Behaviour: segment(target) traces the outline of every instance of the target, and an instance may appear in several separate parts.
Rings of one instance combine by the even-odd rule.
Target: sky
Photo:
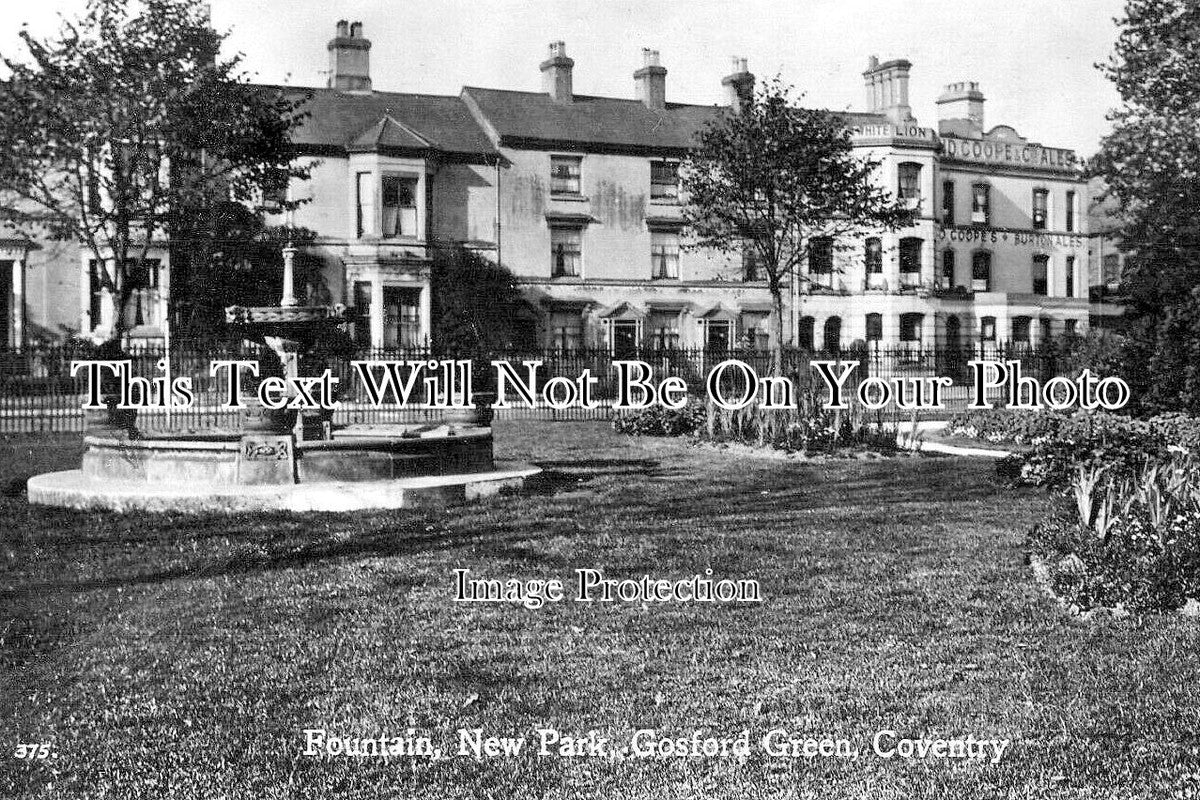
[[[256,81],[322,87],[327,79],[327,45],[338,19],[361,21],[371,42],[371,72],[375,89],[454,95],[465,85],[536,91],[542,87],[538,68],[551,41],[563,40],[574,62],[575,93],[633,98],[633,71],[642,65],[641,48],[658,49],[667,70],[667,101],[709,104],[721,102],[720,78],[729,73],[731,56],[747,56],[751,71],[763,79],[777,74],[804,94],[804,104],[837,110],[865,108],[862,72],[870,55],[911,60],[910,103],[920,124],[936,126],[936,98],[948,82],[977,80],[986,98],[985,125],[1007,124],[1032,141],[1092,155],[1107,129],[1106,112],[1120,101],[1111,84],[1094,65],[1109,59],[1123,0],[952,0],[477,0],[212,0],[213,25],[228,33],[228,51],[244,54],[243,66]],[[37,36],[56,32],[60,13],[72,18],[82,12],[86,0],[39,0],[35,4],[6,0],[0,8],[0,54],[23,56],[18,33],[24,24]]]

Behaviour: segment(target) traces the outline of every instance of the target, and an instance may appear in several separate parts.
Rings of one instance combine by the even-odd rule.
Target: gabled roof
[[[544,145],[585,150],[615,149],[654,152],[685,150],[694,144],[694,136],[706,123],[727,111],[724,107],[667,103],[662,111],[652,110],[638,100],[575,95],[569,103],[554,101],[548,94],[472,87],[465,87],[462,93],[464,100],[473,106],[498,138],[500,146]]]
[[[303,101],[299,111],[308,114],[293,135],[293,140],[304,149],[343,151],[383,148],[418,151],[436,150],[453,155],[482,158],[494,156],[495,149],[460,97],[388,92],[347,92],[326,88],[284,87],[263,87],[282,91],[288,99]]]

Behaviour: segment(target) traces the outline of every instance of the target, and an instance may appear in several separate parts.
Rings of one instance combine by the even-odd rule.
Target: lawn
[[[620,438],[598,423],[498,423],[501,455],[537,462],[546,473],[527,493],[438,512],[208,518],[93,515],[29,508],[12,482],[42,469],[72,467],[79,445],[1,445],[0,580],[0,797],[228,797],[568,798],[783,797],[836,798],[1195,797],[1200,790],[1197,622],[1176,616],[1083,622],[1064,612],[1035,586],[1021,550],[1023,534],[1050,507],[1046,494],[997,485],[991,460],[925,457],[878,460],[787,461],[690,448],[682,441]],[[858,758],[781,758],[754,750],[748,758],[609,759],[540,757],[530,748],[513,758],[313,758],[302,755],[306,727],[352,736],[426,734],[456,753],[458,729],[482,728],[491,736],[522,736],[544,727],[626,741],[637,728],[677,735],[785,729],[799,736],[846,738],[864,746]],[[454,568],[483,577],[570,578],[575,568],[596,567],[610,577],[714,575],[760,581],[762,604],[550,604],[534,611],[514,604],[451,603]],[[870,752],[870,739],[883,728],[914,736],[1009,738],[1013,744],[998,762],[881,759]],[[53,757],[29,764],[11,757],[17,742],[51,742]]]

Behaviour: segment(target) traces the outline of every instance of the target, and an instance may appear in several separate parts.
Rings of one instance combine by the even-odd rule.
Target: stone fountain
[[[267,411],[253,398],[245,398],[241,430],[166,434],[141,434],[128,423],[101,418],[86,434],[82,469],[34,476],[27,484],[30,503],[85,509],[203,512],[265,511],[349,511],[436,505],[474,499],[517,488],[539,470],[528,465],[495,463],[489,416],[483,408],[469,420],[458,416],[433,424],[392,424],[333,428],[330,414]],[[344,308],[299,305],[294,296],[294,246],[284,248],[283,291],[280,306],[228,308],[226,321],[246,339],[266,346],[279,358],[285,378],[299,377],[302,357],[350,318]]]

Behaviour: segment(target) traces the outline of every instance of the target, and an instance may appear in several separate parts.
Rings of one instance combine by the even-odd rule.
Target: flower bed
[[[892,452],[897,449],[895,426],[884,424],[882,418],[871,419],[862,410],[836,411],[827,410],[819,403],[802,403],[800,407],[783,409],[764,409],[756,405],[734,411],[724,410],[711,403],[705,404],[693,400],[685,408],[675,411],[655,407],[639,411],[618,413],[613,419],[613,429],[628,435],[667,436],[688,436],[698,440],[717,442],[732,442],[796,453],[828,453],[848,448],[865,449]]]

